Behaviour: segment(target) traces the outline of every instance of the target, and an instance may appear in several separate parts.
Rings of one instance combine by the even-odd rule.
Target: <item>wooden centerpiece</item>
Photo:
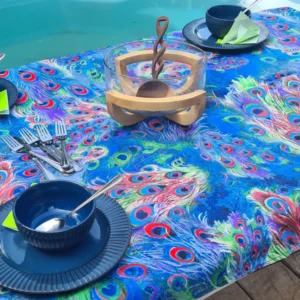
[[[188,125],[194,122],[200,118],[204,112],[206,101],[206,94],[204,90],[205,82],[207,57],[204,52],[197,48],[184,42],[173,40],[164,41],[163,37],[168,25],[168,20],[165,16],[157,19],[156,27],[158,36],[157,40],[143,40],[122,45],[113,49],[108,52],[105,58],[107,92],[106,93],[106,99],[108,111],[112,118],[123,125],[131,125],[143,120],[150,116],[163,116],[181,125]],[[151,68],[152,79],[147,76]],[[163,26],[159,24],[165,22]]]

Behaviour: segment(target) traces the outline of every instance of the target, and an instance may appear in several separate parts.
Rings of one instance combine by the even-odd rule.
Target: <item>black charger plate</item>
[[[226,52],[242,52],[251,50],[257,47],[261,44],[266,41],[269,35],[269,32],[267,28],[259,24],[258,25],[260,28],[260,35],[257,44],[242,44],[238,45],[226,44],[217,44],[217,38],[212,35],[209,31],[207,27],[205,18],[200,18],[202,19],[195,20],[189,23],[184,27],[182,32],[184,36],[188,41],[194,45],[209,51]]]
[[[89,284],[97,280],[104,275],[116,265],[124,254],[129,244],[131,232],[131,227],[126,213],[120,205],[112,199],[104,195],[96,199],[96,217],[89,235],[85,241],[69,250],[58,252],[50,252],[42,251],[29,245],[22,237],[19,232],[8,229],[2,226],[2,224],[8,214],[12,209],[15,201],[13,200],[5,204],[0,207],[0,239],[1,243],[0,266],[0,285],[18,292],[34,294],[50,294],[71,291]]]
[[[7,90],[8,99],[9,105],[9,107],[12,107],[18,98],[18,91],[15,85],[11,82],[5,79],[1,78],[0,79],[0,92],[4,90]]]

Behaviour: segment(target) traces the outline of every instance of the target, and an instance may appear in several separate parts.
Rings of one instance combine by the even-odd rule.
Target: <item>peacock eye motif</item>
[[[194,261],[195,257],[195,256],[192,250],[189,249],[184,247],[174,247],[170,249],[169,253],[170,257],[174,259],[176,261],[182,263],[190,263]]]
[[[220,162],[226,167],[231,168],[235,167],[236,164],[234,160],[229,158],[223,157],[221,157]]]
[[[249,272],[251,268],[250,267],[250,263],[247,262],[243,264],[245,265],[243,266],[244,268],[244,270],[247,274]]]
[[[0,185],[4,183],[6,180],[8,176],[7,172],[3,170],[0,170]]]
[[[251,164],[246,164],[242,166],[242,169],[247,172],[251,172],[252,173],[257,171],[257,167]]]
[[[22,171],[19,173],[18,174],[24,177],[31,177],[35,176],[40,173],[40,170],[36,167],[33,167],[29,168],[24,171]]]
[[[188,278],[183,274],[174,274],[168,278],[168,286],[174,290],[178,292],[180,291],[185,290],[188,284]]]
[[[300,99],[295,97],[288,97],[285,99],[285,103],[289,108],[293,109],[297,109],[296,110],[300,108]]]
[[[150,186],[146,186],[141,189],[140,189],[139,193],[143,196],[150,196],[160,194],[163,190],[164,189],[160,186],[156,185],[148,185]]]
[[[259,86],[248,89],[248,93],[252,96],[254,96],[256,98],[262,98],[266,96],[266,91],[261,87],[257,87]]]
[[[221,145],[220,148],[221,150],[227,153],[233,153],[234,151],[232,147],[228,145]]]
[[[132,226],[137,227],[142,226],[148,223],[153,219],[154,213],[154,209],[152,205],[143,205],[136,208],[130,213],[129,218],[132,225]]]
[[[27,71],[20,71],[19,74],[20,79],[23,81],[28,82],[32,82],[36,80],[36,76],[33,72]]]
[[[259,254],[259,250],[257,246],[253,245],[255,246],[252,246],[251,253],[251,258],[253,259],[257,258],[258,254]]]
[[[153,120],[149,122],[150,128],[154,129],[152,130],[161,131],[165,126],[165,124],[159,120]]]
[[[175,192],[175,194],[179,196],[183,196],[189,194],[190,194],[193,189],[194,186],[193,185],[189,185],[185,184],[186,185],[181,185],[176,188],[174,192]]]
[[[144,230],[147,235],[153,238],[162,239],[166,238],[170,235],[171,231],[171,229],[169,225],[162,223],[150,223],[146,225],[145,224]]]
[[[199,239],[201,242],[208,243],[206,242],[211,242],[211,239],[215,238],[214,237],[213,235],[206,231],[202,229],[195,229],[194,232],[194,234],[198,240]]]
[[[275,158],[272,154],[267,152],[263,152],[261,155],[264,160],[269,161],[274,161],[275,159]]]
[[[147,267],[141,264],[128,264],[117,269],[117,274],[121,277],[127,278],[142,279],[147,273]]]
[[[261,242],[263,238],[262,233],[260,230],[254,230],[253,235],[255,241],[260,242]],[[260,221],[259,221],[260,223],[262,222]]]
[[[177,171],[173,172],[170,172],[166,173],[165,177],[166,177],[170,179],[176,179],[182,177],[184,173]]]
[[[288,203],[286,203],[283,199],[274,197],[270,197],[266,199],[265,198],[264,204],[265,202],[266,207],[275,212],[282,215],[286,215],[290,213],[290,209]]]
[[[137,175],[130,177],[130,181],[136,183],[140,183],[145,182],[150,178],[152,177],[149,175],[139,174],[141,175]]]
[[[297,249],[299,243],[297,235],[292,231],[287,229],[282,231],[281,236],[282,241],[287,248],[291,251],[293,251]]]
[[[245,109],[247,114],[251,117],[262,118],[270,118],[270,112],[262,105],[253,103],[249,103],[244,106],[244,110]]]
[[[186,214],[186,210],[182,207],[177,207],[179,206],[172,208],[169,212],[169,216],[173,219],[178,219],[182,217]]]
[[[235,233],[234,238],[239,247],[244,248],[248,245],[247,244],[246,237],[242,234],[236,234]]]
[[[299,126],[300,128],[300,114],[290,114],[289,117],[289,122],[294,125],[297,126]]]

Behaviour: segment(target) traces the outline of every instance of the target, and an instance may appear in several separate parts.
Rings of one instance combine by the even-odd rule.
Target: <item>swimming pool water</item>
[[[0,70],[25,64],[37,60],[58,57],[86,50],[93,49],[142,38],[155,34],[155,19],[161,15],[167,15],[170,20],[169,31],[181,30],[185,24],[194,19],[203,17],[207,8],[219,4],[240,4],[246,6],[255,0],[128,0],[0,0],[0,8],[1,26],[0,53],[5,53],[6,57],[0,62]],[[300,10],[300,0],[264,0],[252,10],[259,10],[285,6],[289,6]]]

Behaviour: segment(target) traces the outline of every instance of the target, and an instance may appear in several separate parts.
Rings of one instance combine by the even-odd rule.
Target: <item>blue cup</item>
[[[218,38],[223,38],[229,31],[240,12],[246,9],[247,8],[239,6],[231,5],[218,5],[212,7],[207,10],[206,15],[206,23],[209,30],[212,34],[213,35]],[[250,18],[251,18],[251,13],[249,9],[245,14]]]

